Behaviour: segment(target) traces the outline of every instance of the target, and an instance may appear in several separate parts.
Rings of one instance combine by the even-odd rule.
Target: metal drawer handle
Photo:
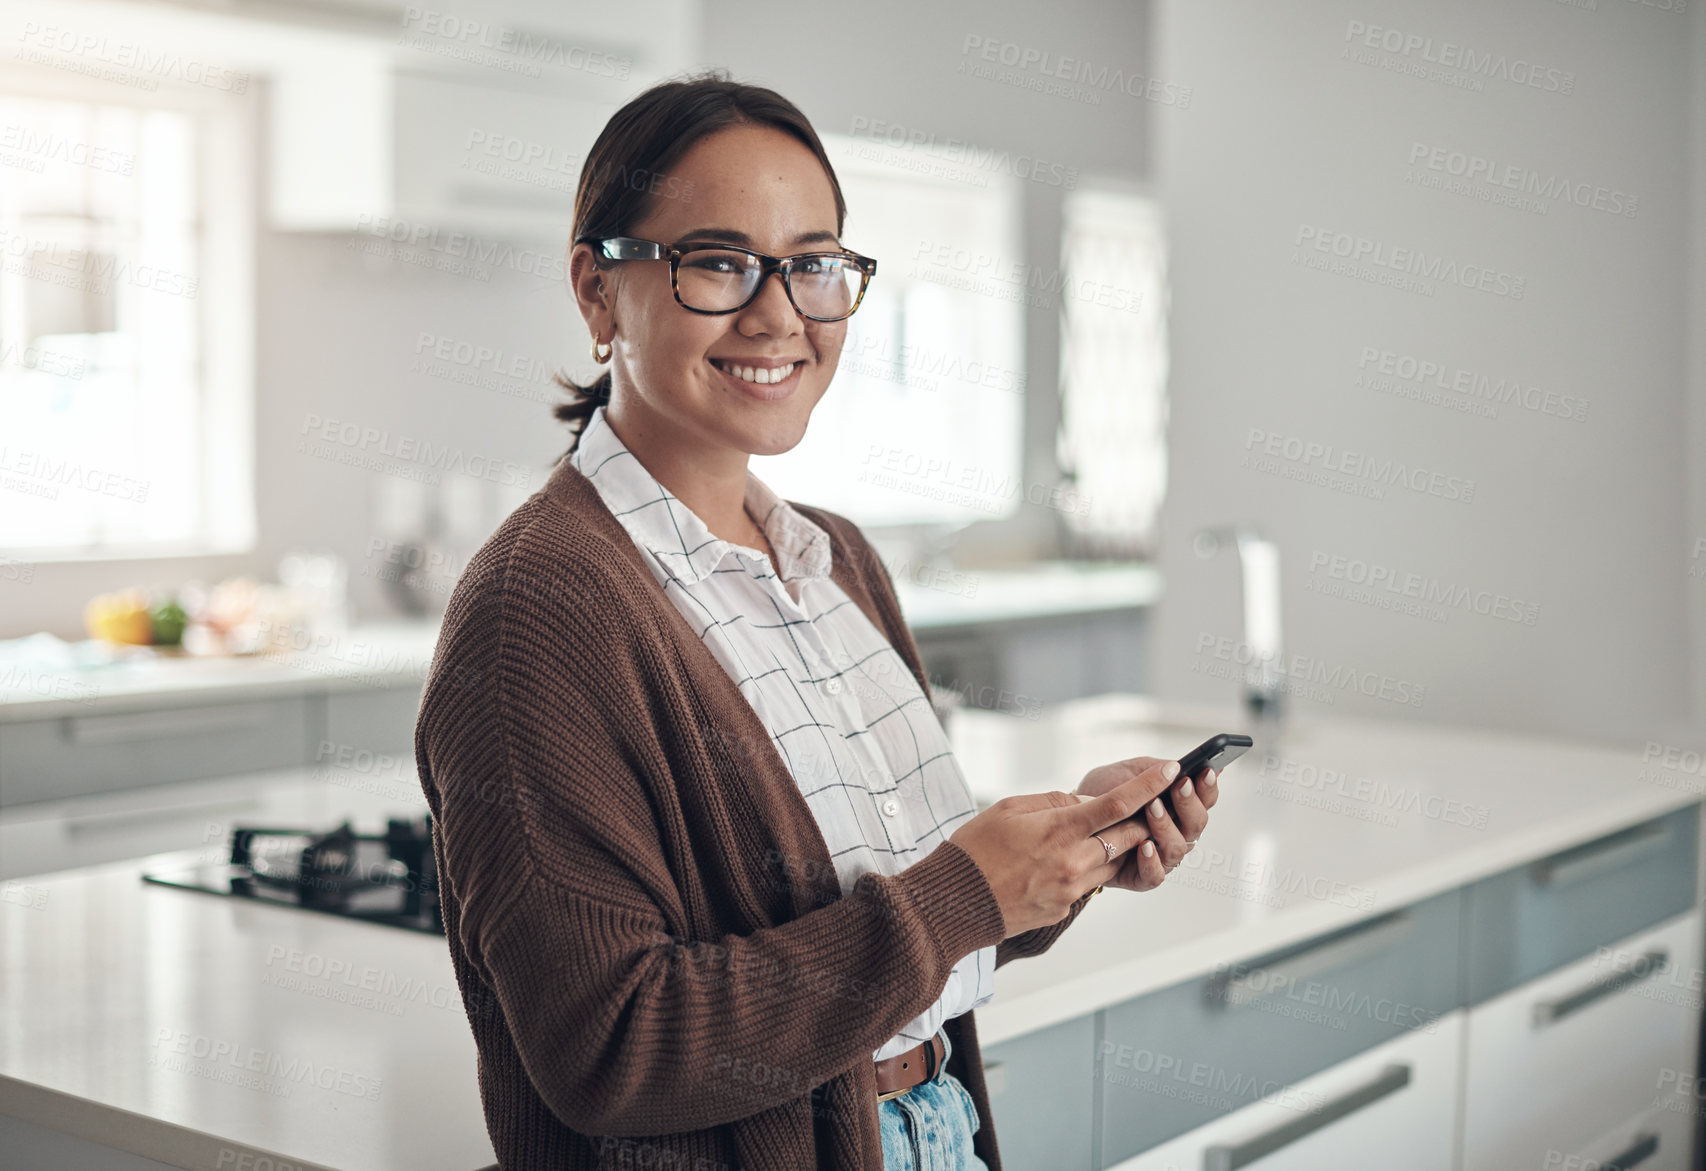
[[[1665,820],[1634,827],[1559,853],[1534,863],[1532,869],[1534,880],[1542,886],[1561,887],[1619,868],[1658,851],[1670,838],[1670,825]]]
[[[1599,1164],[1603,1171],[1625,1171],[1643,1162],[1658,1152],[1660,1139],[1658,1132],[1651,1132],[1636,1138],[1629,1148],[1614,1157]]]
[[[1595,981],[1572,993],[1555,999],[1538,1002],[1532,1008],[1533,1025],[1537,1028],[1554,1023],[1598,1001],[1664,970],[1669,964],[1668,950],[1660,947],[1650,949],[1642,955],[1639,962],[1624,971],[1612,973]]]
[[[1401,910],[1338,937],[1274,957],[1272,962],[1260,966],[1236,965],[1233,972],[1222,973],[1210,978],[1203,988],[1204,1000],[1212,1005],[1230,1008],[1252,1003],[1285,988],[1307,981],[1324,972],[1344,967],[1385,950],[1410,933],[1414,925],[1409,911]]]
[[[1412,1080],[1412,1066],[1407,1063],[1388,1064],[1375,1079],[1350,1091],[1310,1113],[1276,1127],[1256,1137],[1236,1145],[1218,1144],[1204,1148],[1203,1171],[1236,1171],[1353,1113],[1407,1086]]]
[[[83,745],[116,744],[188,735],[192,736],[261,727],[276,710],[266,706],[234,705],[69,718],[65,722],[65,736],[71,743]]]

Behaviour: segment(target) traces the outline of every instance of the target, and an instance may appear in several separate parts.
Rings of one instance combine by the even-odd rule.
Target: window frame
[[[0,97],[170,111],[193,119],[196,138],[195,314],[197,339],[194,367],[199,373],[195,407],[199,473],[195,535],[187,539],[116,542],[93,547],[9,545],[0,532],[0,557],[17,562],[72,564],[81,562],[136,561],[251,554],[259,547],[255,438],[256,391],[255,336],[259,108],[254,86],[242,95],[164,82],[151,93],[116,85],[101,86],[43,65],[16,63],[0,77]]]

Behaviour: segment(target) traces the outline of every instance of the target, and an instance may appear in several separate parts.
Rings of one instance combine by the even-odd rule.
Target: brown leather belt
[[[878,1102],[898,1096],[923,1083],[936,1080],[940,1075],[946,1050],[940,1032],[928,1041],[896,1055],[875,1062]]]

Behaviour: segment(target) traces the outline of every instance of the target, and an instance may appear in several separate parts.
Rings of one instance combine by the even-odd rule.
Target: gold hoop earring
[[[603,342],[595,336],[591,345],[591,353],[595,362],[602,364],[610,361],[613,351],[613,343],[607,343]],[[599,352],[602,345],[603,353]]]

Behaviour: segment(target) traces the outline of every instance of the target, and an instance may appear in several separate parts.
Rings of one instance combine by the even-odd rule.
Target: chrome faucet
[[[1254,720],[1277,720],[1283,712],[1282,697],[1279,553],[1276,546],[1252,527],[1237,525],[1207,527],[1197,532],[1192,545],[1200,558],[1214,557],[1224,540],[1236,541],[1240,560],[1243,609],[1243,640],[1251,659],[1245,673],[1244,703]]]

